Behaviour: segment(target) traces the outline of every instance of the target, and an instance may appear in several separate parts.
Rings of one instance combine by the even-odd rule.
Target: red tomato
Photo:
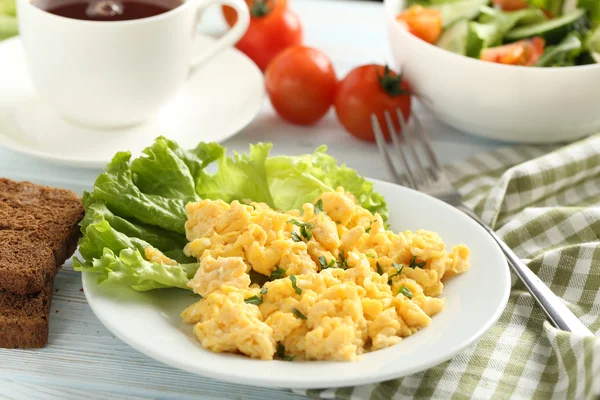
[[[296,13],[287,8],[287,0],[246,0],[250,10],[251,16],[250,26],[245,34],[237,43],[236,47],[254,61],[263,72],[272,59],[286,48],[302,44],[302,29],[300,21]],[[226,20],[231,26],[237,19],[237,15],[231,7],[224,6],[223,13]]]
[[[397,16],[397,20],[406,24],[409,32],[423,40],[432,44],[436,43],[442,32],[442,15],[439,10],[429,9],[416,5],[407,9]]]
[[[535,37],[528,40],[524,40],[497,47],[486,49],[482,51],[480,58],[485,61],[503,64],[512,65],[531,66],[536,64],[541,56],[544,52],[545,42],[541,37]]]
[[[522,9],[528,8],[528,3],[524,0],[493,0],[493,4],[501,8],[502,10],[507,11],[514,11]]]
[[[376,140],[371,126],[371,115],[376,115],[386,138],[391,137],[383,118],[386,110],[390,113],[395,124],[397,131],[401,130],[400,126],[396,119],[396,110],[400,109],[407,122],[411,112],[411,98],[409,85],[403,80],[401,76],[390,70],[385,66],[371,64],[358,67],[351,71],[340,83],[336,92],[334,104],[338,119],[348,132],[359,139],[372,142]]]
[[[326,114],[333,102],[337,85],[337,78],[331,60],[322,52],[313,48],[302,46],[296,46],[287,49],[274,58],[267,68],[265,75],[266,89],[272,104],[278,114],[287,121],[300,125],[309,125],[317,122]]]
[[[288,2],[287,0],[266,0],[261,1],[249,0],[245,0],[246,5],[250,8],[251,6],[255,9],[251,12],[252,16],[257,15],[265,14],[267,10],[271,9],[272,11],[279,10],[284,10],[287,8]],[[234,25],[237,21],[237,13],[232,7],[224,5],[222,8],[222,12],[225,19],[227,23],[230,27]]]

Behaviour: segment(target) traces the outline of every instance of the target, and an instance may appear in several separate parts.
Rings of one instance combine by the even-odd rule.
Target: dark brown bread
[[[23,230],[33,239],[44,242],[53,250],[57,266],[61,266],[74,252],[79,234],[78,224],[83,217],[84,213],[82,202],[73,192],[62,189],[51,188],[26,182],[17,182],[6,179],[0,177],[0,210],[4,209],[4,212],[0,211],[0,229]],[[4,219],[6,213],[8,218]]]
[[[75,250],[79,233],[78,225],[84,213],[81,201],[75,194],[67,190],[50,188],[25,182],[16,182],[0,178],[0,240],[0,290],[18,294],[36,293],[40,291],[47,280],[52,278],[58,269]],[[48,248],[52,252],[54,259],[51,267],[46,259]]]
[[[0,290],[7,291],[18,294],[36,293],[41,291],[48,281],[53,278],[56,272],[56,262],[52,250],[46,245],[42,243],[33,241],[28,237],[24,236],[22,231],[6,230],[0,231]]]
[[[48,315],[52,295],[53,279],[58,269],[75,251],[79,234],[78,224],[83,217],[84,212],[81,200],[73,193],[67,190],[50,188],[26,182],[18,182],[0,178],[0,348],[31,348],[42,347],[46,344],[48,336]]]
[[[43,289],[40,293],[27,295],[18,295],[5,292],[0,292],[0,348],[39,348],[44,347],[48,339],[48,324],[53,286],[53,279],[47,281]]]

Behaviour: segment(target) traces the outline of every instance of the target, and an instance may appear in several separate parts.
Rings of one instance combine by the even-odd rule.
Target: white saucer
[[[212,141],[221,142],[236,134],[253,120],[260,110],[264,93],[263,75],[252,61],[234,48],[226,50],[214,59],[190,79],[175,98],[165,105],[153,120],[132,128],[109,130],[96,130],[71,124],[65,120],[37,96],[27,72],[22,46],[19,37],[0,42],[0,145],[18,152],[56,163],[87,168],[103,168],[116,152],[128,150],[136,155],[159,135],[164,135],[185,147],[194,147],[201,141]],[[206,48],[214,39],[203,36],[196,41],[196,45]]]

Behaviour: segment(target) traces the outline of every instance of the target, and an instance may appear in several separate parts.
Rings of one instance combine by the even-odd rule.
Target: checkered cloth
[[[383,383],[343,389],[297,391],[313,397],[333,399],[382,400],[415,398],[421,399],[600,399],[600,135],[561,148],[530,146],[497,150],[447,168],[454,185],[460,190],[467,205],[473,208],[504,240],[516,253],[569,307],[597,337],[583,337],[557,330],[548,323],[545,316],[524,287],[514,276],[509,303],[497,324],[477,343],[448,362],[423,372]]]

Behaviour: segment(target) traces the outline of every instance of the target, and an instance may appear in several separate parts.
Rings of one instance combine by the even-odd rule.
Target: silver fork
[[[397,123],[395,126],[389,112],[385,112],[385,123],[392,139],[393,146],[389,146],[383,134],[380,123],[375,115],[371,116],[373,129],[378,147],[393,177],[396,182],[433,196],[453,206],[468,215],[483,227],[499,245],[505,255],[512,270],[522,282],[545,313],[552,324],[562,330],[585,335],[594,335],[564,304],[514,253],[497,235],[497,234],[474,213],[462,203],[461,196],[453,187],[445,175],[424,128],[417,116],[413,113],[411,117],[411,125],[407,124],[400,110],[396,110]],[[427,163],[422,162],[417,145],[423,148]],[[404,177],[394,160],[398,158],[405,172]],[[401,133],[397,130],[396,125],[401,127]]]

